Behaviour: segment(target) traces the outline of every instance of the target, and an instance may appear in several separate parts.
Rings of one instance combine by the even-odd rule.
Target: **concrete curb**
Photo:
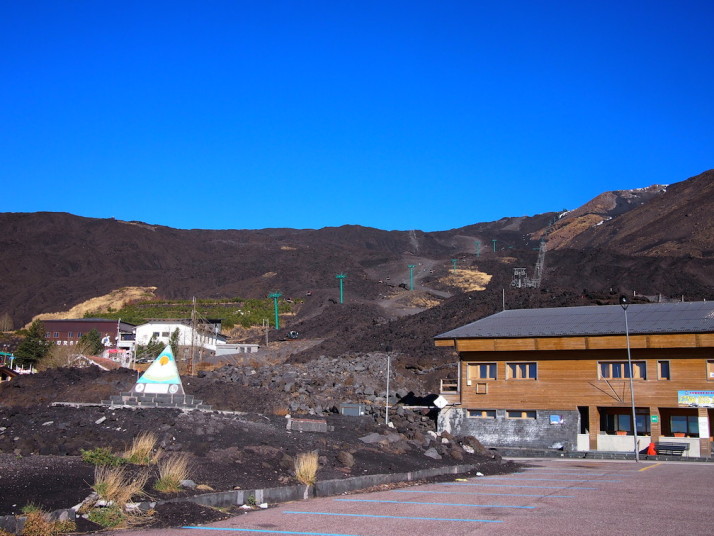
[[[143,510],[148,510],[159,504],[175,502],[190,502],[211,507],[221,507],[238,506],[249,503],[280,503],[305,500],[305,485],[294,485],[281,487],[247,490],[235,490],[168,499],[152,502],[143,502],[138,505]],[[459,474],[478,469],[480,466],[476,464],[462,464],[464,465],[445,466],[404,473],[366,475],[342,479],[319,481],[308,490],[308,498],[334,496],[379,485],[401,482],[407,482],[451,474]],[[0,528],[11,533],[19,534],[24,524],[23,516],[0,516]],[[52,511],[52,519],[61,519],[76,520],[76,514],[73,508]]]
[[[405,473],[367,475],[342,479],[319,481],[308,490],[308,497],[322,497],[338,495],[348,492],[364,489],[378,485],[419,480],[438,476],[463,473],[478,469],[479,465],[471,464],[465,464],[427,469]],[[305,496],[305,485],[300,485],[250,490],[234,490],[159,501],[152,504],[161,504],[171,502],[192,502],[206,506],[217,507],[239,506],[248,503],[279,503],[302,500]],[[151,503],[144,503],[141,507],[149,507]]]

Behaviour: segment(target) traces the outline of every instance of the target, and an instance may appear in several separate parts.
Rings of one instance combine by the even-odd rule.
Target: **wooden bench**
[[[655,442],[655,448],[658,455],[662,454],[663,455],[669,454],[675,456],[682,456],[684,452],[688,451],[690,446],[689,443],[667,442]]]

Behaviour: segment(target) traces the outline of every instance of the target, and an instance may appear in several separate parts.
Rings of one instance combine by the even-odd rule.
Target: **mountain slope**
[[[627,255],[643,255],[657,257],[684,257],[711,258],[714,254],[714,218],[711,211],[714,206],[714,170],[710,170],[699,175],[657,191],[650,199],[638,206],[599,225],[591,226],[564,245],[571,249],[606,248]]]
[[[339,297],[336,274],[346,273],[345,298],[348,304],[379,305],[386,320],[413,313],[463,291],[445,277],[454,269],[484,273],[490,290],[508,288],[514,267],[522,266],[532,273],[541,237],[549,238],[542,289],[549,289],[634,290],[642,293],[710,297],[714,274],[714,217],[714,171],[663,188],[658,186],[635,191],[607,192],[559,219],[556,212],[503,219],[440,232],[386,231],[356,226],[317,229],[211,230],[180,230],[138,222],[85,218],[63,213],[1,213],[0,222],[0,314],[9,313],[18,328],[37,314],[63,310],[89,299],[126,286],[157,287],[156,294],[164,298],[262,297],[278,289],[287,297],[313,296],[301,309],[305,317],[317,317]],[[421,306],[414,300],[400,299],[411,279],[407,265],[415,265],[417,289],[425,295]]]

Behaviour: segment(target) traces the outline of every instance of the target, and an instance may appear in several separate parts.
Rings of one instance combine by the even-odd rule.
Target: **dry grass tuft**
[[[190,470],[189,465],[189,457],[185,454],[178,454],[173,456],[164,458],[158,463],[159,474],[159,478],[154,485],[155,490],[165,493],[174,493],[181,490],[180,481],[188,479]]]
[[[76,524],[72,521],[50,521],[46,512],[40,509],[33,509],[26,513],[26,521],[21,533],[24,536],[53,536],[65,533],[76,531]]]
[[[124,454],[124,458],[130,463],[138,465],[153,465],[157,464],[161,456],[161,452],[156,450],[157,439],[156,435],[151,432],[143,432],[134,438],[131,446]]]
[[[132,497],[145,495],[144,488],[148,480],[148,473],[144,472],[139,473],[132,478],[126,471],[124,467],[119,467],[97,466],[95,469],[95,483],[91,486],[101,499],[122,506],[131,501]]]
[[[298,454],[294,462],[295,476],[299,482],[307,486],[313,485],[316,481],[316,477],[319,467],[317,451],[312,451],[310,452]]]

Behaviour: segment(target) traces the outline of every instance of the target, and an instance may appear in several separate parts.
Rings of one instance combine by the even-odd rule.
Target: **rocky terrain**
[[[293,395],[310,395],[310,382],[299,377],[299,368],[282,373],[278,385],[269,386],[269,375],[244,369],[226,369],[201,377],[184,378],[185,390],[223,412],[182,412],[176,409],[129,409],[100,406],[99,401],[133,386],[137,375],[126,369],[109,372],[92,369],[57,369],[15,379],[0,386],[0,467],[0,515],[17,513],[30,503],[48,510],[72,507],[90,495],[95,469],[80,458],[81,452],[108,446],[114,453],[122,453],[139,433],[150,431],[158,437],[158,446],[166,455],[179,452],[189,454],[191,462],[190,478],[205,490],[257,489],[296,484],[292,465],[297,454],[318,451],[319,463],[318,480],[340,479],[358,475],[402,472],[454,464],[476,464],[483,474],[515,471],[516,465],[502,462],[498,456],[482,447],[475,438],[436,437],[433,415],[429,409],[406,409],[400,403],[390,413],[391,426],[386,426],[382,405],[363,417],[338,415],[335,410],[341,399],[326,399],[324,394],[305,405],[313,407],[312,418],[326,419],[328,432],[300,432],[287,429],[286,407],[304,408],[292,406]],[[151,522],[158,527],[210,521],[225,514],[199,506],[166,504],[158,506]],[[356,390],[369,391],[376,365],[368,360],[365,364],[353,364],[353,374],[365,373],[362,379],[355,378]],[[155,501],[199,492],[187,490],[175,496],[148,491]],[[52,401],[95,403],[91,405],[51,405]],[[87,521],[80,522],[80,530],[98,529]],[[344,368],[333,364],[332,374]],[[321,403],[322,413],[314,414]]]
[[[175,410],[125,410],[98,405],[133,385],[137,373],[125,370],[104,373],[96,369],[60,369],[16,378],[0,387],[0,513],[12,513],[34,500],[46,508],[69,507],[87,496],[94,469],[78,457],[81,450],[105,446],[120,452],[140,431],[155,431],[165,451],[191,454],[195,481],[217,490],[292,484],[291,459],[301,451],[318,450],[320,457],[319,479],[345,478],[351,475],[404,471],[447,464],[478,463],[484,473],[512,470],[470,438],[434,437],[434,421],[429,409],[407,410],[404,405],[429,405],[442,379],[456,378],[454,350],[434,347],[432,337],[506,308],[552,307],[616,303],[620,293],[628,293],[633,301],[714,299],[714,170],[684,181],[632,191],[606,192],[581,208],[526,217],[512,217],[441,232],[385,231],[354,226],[308,230],[285,229],[200,231],[179,230],[137,222],[83,218],[61,213],[0,214],[0,316],[19,328],[38,314],[61,311],[128,286],[151,288],[155,295],[167,299],[260,297],[279,289],[285,297],[299,298],[268,346],[251,356],[230,358],[183,380],[185,390],[223,413],[182,413]],[[217,512],[167,506],[161,508],[154,522],[168,525],[211,520]],[[513,268],[524,267],[532,275],[542,239],[548,246],[540,288],[512,288]],[[286,415],[326,419],[330,433],[292,433],[285,429]],[[337,414],[343,403],[365,404],[368,416],[348,417]],[[385,427],[387,361],[390,365],[390,389],[394,428]],[[236,330],[236,340],[264,344],[261,330]],[[344,303],[339,304],[336,274],[346,273]],[[4,333],[1,342],[11,352],[17,345],[17,335]],[[86,403],[87,407],[53,406],[55,402]],[[284,340],[291,329],[300,332],[299,340]],[[410,290],[409,264],[414,266],[414,290]]]

